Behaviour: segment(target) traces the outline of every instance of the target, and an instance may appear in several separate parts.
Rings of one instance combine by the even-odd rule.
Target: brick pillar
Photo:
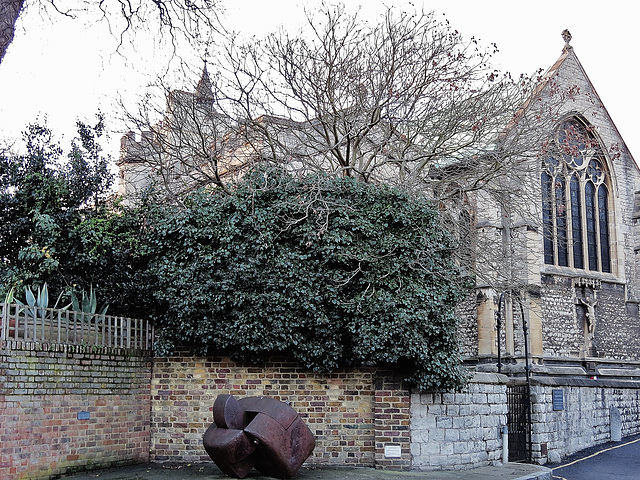
[[[409,390],[400,377],[392,372],[385,371],[377,373],[375,381],[374,418],[375,442],[375,465],[377,469],[407,470],[411,469],[410,436],[410,395]]]

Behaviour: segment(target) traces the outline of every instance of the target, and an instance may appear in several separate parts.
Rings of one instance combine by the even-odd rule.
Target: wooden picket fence
[[[148,320],[135,319],[117,316],[92,314],[67,310],[4,303],[0,303],[0,341],[21,341],[56,344],[64,344],[109,347],[146,350],[150,350],[153,345],[153,327]]]

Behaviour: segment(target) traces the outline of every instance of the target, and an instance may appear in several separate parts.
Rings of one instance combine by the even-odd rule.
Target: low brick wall
[[[485,373],[475,373],[466,389],[459,393],[414,393],[411,397],[411,420],[412,434],[411,449],[413,460],[413,470],[439,470],[466,469],[495,464],[502,460],[502,441],[500,428],[506,424],[507,407],[506,384],[508,380],[504,375]]]
[[[220,357],[179,356],[152,359],[141,352],[133,353],[118,349],[8,342],[0,343],[0,479],[47,479],[66,472],[138,462],[210,462],[202,445],[202,435],[213,420],[213,404],[217,395],[268,396],[288,402],[299,412],[316,437],[317,445],[308,463],[313,464],[362,466],[400,470],[440,470],[463,469],[499,463],[503,454],[500,428],[506,424],[508,378],[494,373],[475,373],[467,388],[459,393],[411,393],[393,372],[365,368],[340,370],[330,374],[313,373],[293,362],[276,358],[260,367]],[[531,385],[533,461],[544,464],[552,451],[561,457],[611,439],[611,407],[619,411],[621,436],[640,434],[640,382],[596,379],[534,377]],[[562,390],[562,409],[553,406],[553,390]]]
[[[403,469],[410,469],[409,394],[400,381],[388,372],[377,372],[372,369],[342,370],[329,374],[312,373],[295,363],[277,359],[259,367],[235,362],[223,357],[198,357],[186,355],[154,359],[152,382],[151,446],[150,455],[153,462],[189,462],[210,461],[202,445],[202,435],[213,420],[213,402],[219,394],[232,394],[238,396],[268,396],[289,403],[302,417],[316,437],[317,446],[307,463]],[[401,457],[385,456],[385,446],[400,446]]]
[[[601,380],[558,378],[535,378],[531,387],[532,409],[532,458],[534,462],[542,464],[547,462],[549,453],[555,452],[561,457],[611,440],[611,429],[610,408],[617,407],[621,418],[621,433],[623,437],[640,433],[640,382],[635,382],[616,380]],[[562,407],[554,410],[553,401],[553,390],[562,391]]]
[[[119,349],[39,344],[24,342],[1,342],[0,347],[0,476],[3,480],[22,479],[46,479],[65,472],[129,463],[148,461],[150,399],[149,392],[151,361],[146,355],[135,355]]]

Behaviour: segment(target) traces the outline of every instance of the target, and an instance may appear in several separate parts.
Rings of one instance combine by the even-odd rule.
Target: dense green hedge
[[[54,297],[92,286],[101,305],[108,304],[110,314],[153,317],[160,333],[159,353],[165,353],[178,344],[205,351],[224,351],[238,358],[257,361],[274,354],[286,353],[310,368],[321,372],[352,365],[392,366],[420,389],[455,388],[464,382],[464,372],[457,352],[455,306],[464,288],[464,279],[452,259],[452,242],[440,226],[438,215],[427,200],[391,188],[324,176],[294,177],[281,170],[262,166],[251,172],[228,192],[209,188],[187,195],[179,206],[168,206],[150,198],[132,209],[107,200],[111,178],[97,142],[102,130],[101,119],[94,128],[78,123],[79,135],[66,155],[45,127],[31,126],[25,135],[26,154],[0,154],[0,214],[4,227],[0,236],[0,296],[14,288],[19,296],[26,286],[38,287],[47,282]]]
[[[437,213],[428,201],[387,187],[322,176],[295,178],[278,169],[260,168],[245,177],[229,195],[215,190],[202,190],[187,197],[183,206],[155,208],[149,215],[145,241],[149,265],[146,274],[164,353],[177,344],[186,344],[206,350],[225,350],[242,359],[258,360],[274,353],[288,353],[313,370],[327,371],[346,365],[392,365],[401,370],[410,382],[422,389],[459,387],[465,379],[457,349],[454,309],[463,289],[463,279],[452,259],[452,242],[440,227]]]

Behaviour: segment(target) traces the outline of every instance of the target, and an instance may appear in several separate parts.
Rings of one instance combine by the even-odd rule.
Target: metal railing
[[[153,327],[148,320],[135,319],[117,316],[95,314],[66,310],[5,303],[0,303],[0,341],[23,341],[43,343],[81,345],[111,347],[133,349],[150,350],[153,344]]]

